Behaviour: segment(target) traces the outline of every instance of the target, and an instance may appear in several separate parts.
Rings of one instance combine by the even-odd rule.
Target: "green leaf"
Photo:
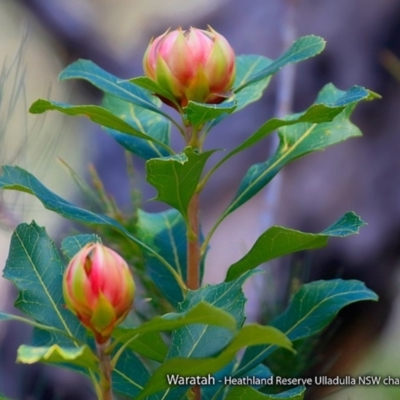
[[[204,324],[218,326],[234,331],[236,328],[236,321],[230,314],[205,302],[202,302],[185,312],[167,314],[163,316],[158,316],[149,321],[144,323],[138,327],[132,328],[117,328],[113,334],[114,338],[123,344],[129,341],[128,348],[147,356],[150,353],[152,358],[160,362],[163,362],[167,353],[167,349],[165,345],[158,346],[161,351],[154,351],[153,347],[150,352],[147,344],[150,343],[150,338],[154,337],[154,333],[164,331],[171,331],[192,324]],[[144,341],[139,341],[144,338],[149,338]],[[136,339],[132,340],[133,336]]]
[[[188,106],[183,109],[186,114],[187,118],[193,126],[202,126],[204,123],[222,116],[225,116],[234,112],[237,104],[235,99],[230,99],[232,100],[227,100],[219,104],[214,104],[198,103],[190,100]]]
[[[137,327],[133,328],[118,328],[113,336],[116,339],[124,343],[132,337],[138,335],[162,331],[171,331],[192,324],[202,324],[220,326],[233,331],[237,328],[235,319],[228,313],[223,310],[212,305],[204,301],[202,301],[186,311],[166,314],[162,316],[157,316]],[[121,339],[126,336],[124,340]]]
[[[303,400],[305,394],[306,388],[302,386],[297,387],[281,393],[277,394],[264,394],[249,386],[235,386],[231,388],[226,397],[225,400],[238,400],[236,399],[245,400],[276,400],[280,399],[295,400]]]
[[[17,362],[27,364],[31,364],[41,362],[52,364],[66,363],[96,371],[98,370],[98,359],[92,351],[87,345],[76,348],[66,347],[61,347],[56,344],[49,347],[37,347],[25,345],[21,345],[18,349],[17,356]]]
[[[126,396],[131,399],[135,397],[144,388],[150,377],[149,373],[140,360],[130,349],[126,349],[122,354],[117,363],[112,375],[113,391]]]
[[[170,350],[167,356],[168,360],[176,357],[208,357],[223,349],[233,338],[231,330],[221,327],[207,325],[203,323],[198,323],[183,327],[174,331],[172,335]],[[232,282],[203,287],[195,291],[189,290],[184,301],[178,305],[178,313],[184,313],[190,311],[199,304],[206,302],[217,308],[231,315],[236,322],[236,327],[241,327],[245,320],[244,308],[246,300],[242,290],[242,286],[246,279],[254,273],[250,272],[238,279]],[[162,397],[167,395],[166,399],[171,399],[180,398],[181,394],[187,391],[187,387],[181,386],[165,392]]]
[[[64,266],[54,245],[48,236],[44,228],[38,227],[34,221],[30,224],[20,224],[12,235],[9,254],[3,276],[14,283],[17,287],[19,294],[14,306],[38,322],[58,329],[63,332],[66,336],[51,332],[52,336],[57,338],[59,345],[66,343],[72,345],[71,339],[67,339],[68,335],[84,342],[85,331],[75,316],[65,308],[61,290],[64,270]]]
[[[272,61],[265,57],[257,55],[242,55],[236,57],[236,76],[234,86],[234,88],[241,88],[234,91],[235,95],[233,99],[236,103],[236,107],[232,112],[237,112],[252,103],[260,99],[264,91],[267,87],[271,78],[270,76],[253,83],[246,86],[245,84],[250,77],[255,74],[262,71],[270,65]],[[210,122],[210,129],[227,116],[227,113],[221,115]],[[224,101],[221,105],[225,105]]]
[[[197,324],[176,330],[173,334],[168,358],[179,357],[207,357],[212,355],[219,351],[231,341],[233,336],[232,332],[224,328],[201,324]],[[235,319],[238,329],[242,326],[245,320],[244,308],[246,300],[242,290],[242,286],[246,280],[251,276],[253,271],[243,275],[237,280],[227,283],[221,283],[216,285],[206,286],[194,291],[189,290],[184,301],[179,305],[178,312],[184,312],[192,308],[198,304],[205,301],[218,308],[230,314]]]
[[[287,310],[271,322],[271,325],[284,332],[292,342],[312,336],[322,331],[335,317],[342,308],[348,305],[358,301],[370,300],[377,301],[378,297],[374,292],[365,287],[364,283],[354,280],[345,281],[340,279],[328,281],[317,281],[303,285],[293,298]],[[261,362],[277,348],[273,346],[257,346],[253,348],[247,349],[237,370],[235,371],[234,376],[240,376],[246,373]]]
[[[104,92],[120,98],[128,102],[160,114],[165,115],[151,99],[150,95],[145,91],[125,80],[122,80],[107,72],[92,62],[87,60],[77,60],[64,69],[60,74],[59,78],[61,81],[69,79],[83,79],[89,82]]]
[[[282,256],[300,251],[320,248],[326,246],[329,237],[344,237],[353,234],[357,234],[360,228],[366,224],[354,213],[349,211],[331,226],[322,232],[317,234],[306,233],[299,231],[278,226],[274,226],[270,228],[260,236],[247,254],[242,258],[231,266],[227,272],[225,281],[230,281],[237,278],[244,273],[255,268],[263,263]]]
[[[187,251],[186,225],[180,213],[175,210],[169,210],[159,213],[148,213],[142,210],[138,210],[137,229],[137,233],[138,239],[153,251],[149,252],[146,248],[143,252],[146,271],[156,285],[171,304],[175,306],[184,299],[184,295],[175,275],[178,275],[182,281],[186,281],[187,273],[186,257]],[[158,255],[168,263],[173,268],[174,274],[162,264],[160,260],[154,257],[154,253]]]
[[[139,240],[125,229],[119,222],[105,215],[99,214],[80,208],[73,204],[58,196],[49,190],[38,180],[31,174],[19,167],[2,166],[2,175],[0,175],[0,189],[8,189],[22,191],[34,195],[41,201],[45,208],[53,211],[66,218],[77,221],[81,223],[106,226],[113,228],[121,233],[130,240],[139,245],[150,256],[156,259],[162,268],[166,268],[175,279],[177,283],[182,290],[185,288],[185,284],[172,266],[161,256],[154,250]]]
[[[251,84],[247,83],[252,76],[256,75],[265,70],[273,61],[263,56],[255,55],[241,55],[236,57],[236,76],[234,86],[235,97],[234,98],[237,102],[237,107],[235,111],[236,112],[261,98],[264,91],[269,84],[271,77],[269,76]]]
[[[87,117],[94,122],[104,127],[116,130],[126,134],[132,135],[138,138],[153,142],[171,154],[175,152],[167,145],[155,138],[139,131],[122,119],[116,116],[103,107],[92,105],[80,105],[76,106],[64,103],[57,102],[40,99],[31,105],[29,112],[33,114],[39,114],[49,110],[56,110],[67,115],[74,116],[83,116]]]
[[[272,327],[266,327],[254,324],[250,324],[242,328],[229,344],[218,356],[209,358],[177,358],[169,359],[156,370],[136,400],[142,399],[151,394],[156,393],[168,387],[168,380],[166,377],[172,375],[178,375],[184,377],[206,376],[216,372],[229,363],[235,356],[238,351],[245,347],[269,343],[270,345],[281,346],[291,350],[291,343],[282,333]]]
[[[79,234],[81,235],[71,236],[64,239],[61,244],[61,248],[68,260],[72,259],[75,255],[79,251],[88,243],[102,243],[101,239],[98,235],[94,234]]]
[[[146,332],[148,333],[141,334],[131,342],[129,343],[128,348],[134,352],[152,360],[162,363],[165,359],[168,351],[168,347],[164,342],[159,332]],[[134,336],[130,334],[130,328],[116,328],[113,332],[112,336],[116,339],[120,340],[122,345],[125,343]]]
[[[308,153],[315,151],[322,150],[327,147],[345,140],[351,137],[360,136],[362,132],[348,120],[354,108],[354,104],[350,104],[330,122],[320,123],[298,123],[292,126],[282,127],[279,131],[280,144],[275,153],[267,161],[251,166],[244,177],[232,202],[224,212],[220,220],[229,214],[250,199],[257,193],[288,163]],[[337,89],[332,85],[326,85],[320,94],[316,102],[334,102],[340,99],[346,93]]]
[[[242,151],[256,144],[265,137],[279,128],[286,126],[294,125],[300,123],[308,123],[315,124],[319,123],[330,122],[348,106],[364,100],[369,100],[373,98],[373,93],[364,88],[357,86],[353,86],[347,91],[341,91],[335,88],[332,84],[328,84],[321,90],[320,94],[315,103],[303,112],[289,115],[281,119],[277,118],[273,118],[264,123],[259,129],[225,157],[225,160]]]
[[[52,326],[44,325],[33,320],[11,314],[0,312],[0,322],[3,321],[12,321],[21,322],[31,326],[38,329],[38,330],[45,331],[52,332],[59,335],[63,335],[67,334],[63,331],[53,327]]]
[[[142,77],[136,77],[128,80],[128,83],[129,82],[142,88],[146,90],[151,93],[155,94],[170,101],[170,102],[174,104],[176,103],[176,99],[173,97],[169,91],[162,89],[164,88],[156,83],[156,82],[149,78],[145,76],[140,76]]]
[[[230,386],[226,387],[225,384],[226,379],[229,379],[232,375],[232,371],[235,366],[235,362],[232,362],[226,366],[226,367],[214,374],[216,381],[215,385],[209,385],[202,387],[202,400],[224,400],[228,391]],[[273,376],[269,368],[262,364],[260,364],[253,369],[246,375],[245,379],[263,378],[264,380]],[[257,388],[264,385],[256,385],[252,385]],[[246,384],[249,382],[244,380],[245,383],[240,384]]]
[[[195,192],[205,165],[208,159],[216,150],[213,150],[202,153],[198,153],[190,147],[186,147],[183,153],[168,157],[152,159],[146,162],[147,181],[157,189],[158,193],[156,199],[170,205],[181,212],[186,221],[188,217],[188,209],[189,203]]]
[[[295,63],[305,60],[318,54],[325,48],[325,41],[320,37],[312,35],[305,36],[295,41],[291,47],[281,56],[267,67],[261,71],[250,75],[246,80],[237,87],[235,87],[235,92],[249,85],[276,73],[283,67],[288,64]]]
[[[118,98],[114,96],[106,94],[103,99],[102,106],[113,114],[137,130],[168,146],[169,146],[170,123],[163,116],[154,113],[146,109]],[[117,130],[106,128],[106,131],[120,144],[129,151],[146,160],[152,158],[166,156],[170,154],[166,149],[151,141],[145,140],[139,137],[124,133]]]

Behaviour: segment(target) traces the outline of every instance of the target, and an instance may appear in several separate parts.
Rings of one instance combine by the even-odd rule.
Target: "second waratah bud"
[[[114,328],[125,319],[131,308],[134,300],[135,286],[131,272],[125,260],[111,249],[99,243],[90,243],[81,249],[71,260],[66,270],[63,281],[63,295],[68,308],[76,315],[84,326],[93,332],[97,343],[104,343],[109,339]]]

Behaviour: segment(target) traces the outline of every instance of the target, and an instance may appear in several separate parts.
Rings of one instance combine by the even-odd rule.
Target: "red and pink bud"
[[[125,319],[132,306],[135,292],[135,286],[131,272],[126,262],[114,251],[99,243],[90,243],[81,249],[71,260],[66,270],[63,281],[63,295],[68,308],[78,317],[83,325],[94,333],[97,343],[104,343],[109,339],[114,328]]]
[[[151,42],[146,51],[143,62],[145,74],[171,95],[180,107],[185,107],[190,100],[198,102],[218,104],[228,97],[227,93],[231,90],[235,79],[235,57],[234,52],[226,39],[211,28],[207,31],[191,28],[185,31],[181,29],[168,31]]]

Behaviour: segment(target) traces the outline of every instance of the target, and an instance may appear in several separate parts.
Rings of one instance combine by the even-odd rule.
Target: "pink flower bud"
[[[133,303],[135,287],[131,272],[126,262],[115,252],[99,243],[90,243],[81,249],[71,260],[66,270],[63,281],[63,295],[68,308],[76,315],[84,326],[93,332],[97,343],[104,343],[109,339],[114,328],[125,319]]]
[[[234,51],[224,37],[209,27],[209,31],[192,28],[185,31],[181,29],[167,32],[153,40],[149,45],[144,56],[143,65],[145,74],[171,95],[181,107],[185,107],[189,100],[199,102],[216,104],[223,101],[232,87],[235,79],[235,58]],[[174,105],[167,99],[161,98],[169,105]]]

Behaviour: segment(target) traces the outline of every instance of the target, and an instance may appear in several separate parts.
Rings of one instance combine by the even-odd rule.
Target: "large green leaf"
[[[287,64],[296,63],[305,60],[318,54],[325,48],[325,41],[320,37],[312,35],[302,37],[294,42],[290,48],[281,56],[276,60],[271,63],[264,69],[255,73],[250,74],[245,81],[241,83],[237,88],[235,85],[235,92],[247,86],[274,74]]]
[[[232,331],[236,330],[236,321],[230,314],[205,302],[202,302],[185,312],[167,314],[163,316],[158,316],[147,322],[135,328],[118,328],[113,332],[113,337],[121,343],[125,343],[129,342],[128,347],[133,350],[147,356],[150,352],[152,358],[162,363],[166,355],[166,346],[161,346],[160,351],[154,352],[154,347],[151,351],[147,345],[150,344],[150,340],[140,340],[147,337],[153,338],[155,332],[170,331],[192,324],[204,324],[224,327]]]
[[[168,347],[163,340],[160,332],[148,332],[140,335],[134,340],[128,344],[128,348],[136,354],[138,354],[148,359],[156,361],[162,363],[165,359],[168,352]],[[113,332],[113,337],[117,339],[119,335],[125,337],[125,330],[121,331],[120,329],[125,329],[123,328],[116,328]],[[128,341],[128,337],[124,338],[121,338],[123,343]]]
[[[281,393],[277,394],[265,394],[258,391],[250,386],[235,386],[231,388],[226,397],[225,400],[279,400],[303,400],[305,394],[306,388],[302,386],[297,387]]]
[[[187,118],[193,126],[201,126],[205,123],[209,121],[217,118],[221,116],[225,116],[232,113],[236,108],[237,103],[235,99],[230,99],[218,104],[212,104],[198,103],[190,100],[188,106],[183,109],[186,114]]]
[[[232,339],[233,335],[231,331],[223,328],[202,324],[195,324],[176,330],[173,334],[168,358],[181,357],[207,357],[212,355],[221,350]],[[236,321],[238,329],[242,326],[245,320],[244,308],[246,300],[242,290],[242,286],[246,279],[251,276],[252,272],[243,275],[238,279],[231,282],[214,285],[206,286],[194,291],[189,290],[184,301],[179,305],[178,312],[184,312],[192,308],[204,301],[230,314]]]
[[[162,116],[111,95],[106,94],[103,99],[102,105],[114,115],[118,117],[137,130],[169,146],[170,123]],[[141,138],[112,129],[106,128],[106,131],[120,144],[129,151],[146,160],[151,158],[167,156],[169,153],[166,149],[155,143]]]
[[[147,134],[140,131],[106,109],[102,107],[94,105],[76,105],[78,106],[63,103],[39,99],[31,105],[29,112],[33,114],[39,114],[51,110],[56,110],[67,115],[74,116],[83,116],[87,117],[94,122],[104,127],[112,129],[147,141],[151,141],[167,151],[169,154],[173,154],[174,152],[170,147],[161,141]]]
[[[75,316],[65,308],[62,293],[62,279],[65,268],[53,243],[48,236],[44,228],[38,227],[34,221],[30,224],[20,224],[12,235],[9,254],[3,274],[6,279],[10,280],[17,286],[19,294],[15,303],[16,307],[39,323],[51,326],[63,332],[66,336],[52,332],[48,333],[61,344],[73,345],[72,341],[67,336],[73,337],[84,342],[85,336],[85,331]]]
[[[268,343],[275,346],[280,346],[291,350],[291,342],[279,331],[272,327],[266,327],[255,324],[250,324],[243,327],[219,355],[208,358],[177,358],[169,359],[156,370],[136,400],[142,399],[151,394],[156,393],[174,384],[170,377],[197,377],[204,376],[215,373],[229,363],[236,355],[239,350],[245,347]],[[189,382],[190,387],[197,384]]]
[[[364,283],[354,280],[345,281],[340,279],[328,281],[318,281],[303,285],[293,298],[291,303],[287,310],[270,323],[273,326],[285,333],[292,342],[313,336],[323,330],[334,318],[342,308],[357,301],[370,300],[376,301],[378,298],[374,292],[365,287]],[[261,362],[277,348],[273,346],[255,346],[255,347],[247,349],[238,368],[234,373],[234,376],[240,376],[246,373]]]
[[[88,81],[96,87],[104,92],[120,98],[128,102],[152,111],[156,113],[160,113],[164,115],[156,104],[152,100],[148,92],[129,82],[118,78],[104,70],[91,61],[85,60],[77,60],[62,71],[59,76],[59,80],[76,79],[83,79]]]
[[[203,323],[197,323],[180,328],[173,332],[170,350],[167,356],[168,360],[177,357],[191,358],[194,357],[208,357],[223,349],[224,346],[232,340],[233,336],[231,331],[222,327],[207,325]],[[231,315],[236,322],[236,327],[241,327],[245,319],[244,308],[246,300],[242,290],[242,286],[245,281],[254,272],[249,272],[238,279],[232,282],[209,286],[206,286],[195,291],[188,291],[186,298],[178,307],[179,313],[185,313],[195,308],[201,303],[206,302],[219,309]],[[189,389],[185,385],[180,387],[170,388],[165,391],[161,397],[170,400],[178,398]]]
[[[172,266],[157,252],[138,239],[130,233],[119,223],[113,219],[105,215],[97,214],[87,210],[80,208],[60,197],[46,188],[42,183],[31,174],[19,167],[2,166],[2,175],[0,175],[0,189],[8,189],[22,191],[34,195],[41,201],[45,208],[53,211],[66,218],[87,224],[107,226],[115,229],[140,246],[148,255],[157,260],[159,266],[168,270],[170,274],[174,277],[178,285],[183,289],[185,286],[180,276]]]
[[[165,202],[178,210],[183,216],[186,221],[188,217],[188,209],[189,203],[196,189],[206,162],[215,150],[208,151],[200,154],[190,147],[186,147],[183,153],[168,157],[151,159],[146,162],[147,181],[157,189],[158,193],[156,199]]]
[[[242,258],[231,266],[227,272],[225,281],[231,281],[247,271],[251,270],[264,263],[275,258],[303,250],[308,250],[320,248],[326,246],[329,237],[342,237],[358,233],[359,228],[366,224],[354,213],[348,212],[332,225],[322,232],[317,234],[306,233],[299,231],[278,226],[274,226],[270,228],[260,236],[247,254]]]
[[[251,166],[244,177],[234,198],[229,206],[224,212],[220,220],[246,202],[262,189],[286,164],[306,154],[314,151],[321,150],[329,146],[340,142],[352,137],[361,135],[360,130],[348,120],[354,108],[354,104],[350,104],[330,122],[320,123],[298,123],[292,126],[285,126],[279,129],[279,135],[280,143],[277,150],[267,161]],[[327,85],[322,89],[316,103],[325,103],[334,102],[341,99],[345,93],[337,89],[332,85]]]
[[[34,332],[41,332],[45,336],[49,337],[53,333],[54,338],[59,338],[60,336],[64,336],[68,337],[68,333],[62,330],[56,328],[52,326],[45,325],[30,319],[15,315],[2,312],[0,312],[0,321],[12,321],[21,322],[31,326],[38,329]]]
[[[22,345],[18,348],[17,357],[17,362],[27,364],[31,364],[39,362],[54,364],[66,363],[71,364],[94,371],[98,371],[98,363],[99,361],[97,357],[87,345],[76,347],[61,347],[56,344],[49,347],[41,347]]]
[[[113,371],[112,376],[113,390],[118,393],[126,396],[129,398],[134,398],[144,388],[150,377],[149,373],[141,361],[130,349],[126,349],[118,360],[117,364]]]
[[[146,271],[160,290],[169,301],[175,306],[184,299],[184,294],[176,279],[176,275],[180,277],[182,281],[186,281],[187,274],[186,259],[187,250],[186,225],[180,213],[175,210],[169,210],[159,213],[148,213],[142,210],[138,210],[137,229],[138,238],[153,252],[144,249],[144,256]],[[161,263],[159,259],[155,258],[153,254],[157,254],[163,259],[173,268],[174,274]]]

